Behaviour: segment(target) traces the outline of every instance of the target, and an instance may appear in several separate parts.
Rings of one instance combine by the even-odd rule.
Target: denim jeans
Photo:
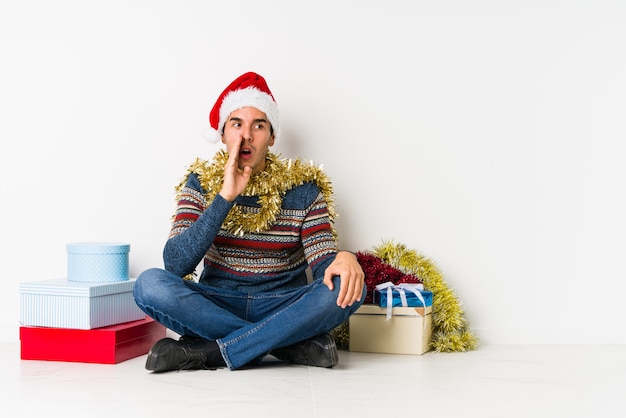
[[[334,290],[330,291],[320,279],[299,288],[282,291],[257,293],[252,294],[213,287],[191,281],[184,280],[178,276],[163,269],[154,268],[145,271],[138,276],[133,291],[136,303],[145,313],[179,335],[199,337],[208,340],[216,340],[227,365],[230,369],[237,369],[259,360],[273,349],[299,342],[331,330],[346,321],[363,302],[356,302],[351,306],[342,308],[336,304],[340,285],[340,277],[334,277]],[[364,288],[361,301],[365,298],[366,289]]]

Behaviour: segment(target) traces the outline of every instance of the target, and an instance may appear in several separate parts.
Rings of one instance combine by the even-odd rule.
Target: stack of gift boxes
[[[146,354],[154,343],[165,336],[166,328],[145,315],[137,306],[132,295],[135,279],[129,276],[129,257],[130,245],[122,243],[88,243],[67,244],[67,278],[20,283],[20,330],[21,358],[25,360],[41,360],[114,364]]]
[[[432,303],[433,295],[431,291],[425,290],[421,284],[394,284],[387,282],[376,286],[373,290],[373,304],[364,304],[349,318],[349,351],[397,354],[416,354],[420,355],[430,350],[432,335]]]

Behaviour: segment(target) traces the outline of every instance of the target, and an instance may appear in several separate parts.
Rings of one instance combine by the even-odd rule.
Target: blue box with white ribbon
[[[376,286],[373,293],[373,303],[382,307],[389,307],[388,301],[391,300],[391,307],[427,307],[432,306],[433,295],[431,291],[425,290],[422,284],[404,283],[394,285],[390,281]]]

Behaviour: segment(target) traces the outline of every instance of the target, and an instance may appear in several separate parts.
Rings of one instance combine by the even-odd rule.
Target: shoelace
[[[186,356],[186,360],[178,365],[178,371],[199,368],[207,370],[211,368],[206,366],[206,353],[200,350],[190,350],[184,349]]]

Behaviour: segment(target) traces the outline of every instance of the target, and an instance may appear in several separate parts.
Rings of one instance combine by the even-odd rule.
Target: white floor
[[[218,417],[240,416],[261,417],[424,417],[626,417],[626,346],[604,345],[557,346],[485,346],[468,353],[427,353],[421,356],[385,355],[340,351],[340,364],[333,369],[288,365],[271,360],[259,368],[247,370],[190,371],[153,374],[144,369],[145,356],[112,365],[19,360],[19,343],[0,343],[2,408],[12,417]]]

